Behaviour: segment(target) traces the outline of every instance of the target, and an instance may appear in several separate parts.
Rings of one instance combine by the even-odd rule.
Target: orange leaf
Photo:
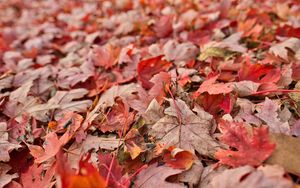
[[[183,150],[179,148],[171,147],[170,146],[164,155],[164,162],[169,166],[176,169],[183,169],[187,170],[191,168],[195,159],[193,154],[191,152]]]
[[[99,173],[96,167],[95,167],[90,163],[87,161],[89,160],[91,155],[89,154],[85,157],[80,160],[79,163],[79,169],[78,173],[75,173],[70,167],[62,153],[57,154],[57,172],[58,174],[61,178],[61,183],[63,188],[104,188],[106,187],[106,183],[104,179]]]

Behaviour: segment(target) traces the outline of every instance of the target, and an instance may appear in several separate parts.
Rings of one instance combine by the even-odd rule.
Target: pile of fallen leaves
[[[248,187],[297,188],[300,178],[300,4],[298,0],[116,0],[87,1],[80,0],[5,0],[0,2],[0,177],[0,187],[15,188],[25,187],[102,188],[106,187],[119,188],[137,187],[144,188],[160,187],[243,188]]]

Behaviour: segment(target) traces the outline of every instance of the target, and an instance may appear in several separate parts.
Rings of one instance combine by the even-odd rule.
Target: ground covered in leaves
[[[296,0],[205,0],[201,1],[183,0],[121,0],[109,1],[51,0],[3,0],[0,5],[0,187],[14,188],[25,187],[102,188],[106,187],[119,188],[135,187],[146,188],[159,187],[240,188],[294,188],[299,187],[300,165],[300,25],[300,3]]]

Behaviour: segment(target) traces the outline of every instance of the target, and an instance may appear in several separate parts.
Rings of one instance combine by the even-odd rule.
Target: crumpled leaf
[[[143,136],[141,135],[137,129],[133,128],[127,133],[127,134],[125,137],[125,151],[128,151],[132,159],[134,159],[140,155],[140,153],[144,152],[147,148],[145,143],[144,140]]]
[[[164,161],[166,164],[166,165],[171,167],[175,169],[182,169],[187,170],[191,168],[195,159],[194,155],[191,152],[183,150],[179,148],[171,147],[169,147],[166,151],[163,156]]]
[[[9,135],[7,129],[7,123],[3,122],[0,122],[0,161],[4,161],[5,162],[9,161],[10,158],[9,153],[14,149],[15,149],[22,147],[18,144],[11,143],[8,141],[9,137]]]
[[[83,112],[91,106],[92,102],[91,100],[86,100],[76,101],[72,101],[75,99],[79,99],[81,98],[88,93],[88,90],[84,89],[80,88],[82,89],[75,89],[68,91],[57,91],[55,95],[48,101],[48,105],[59,105],[59,108],[62,110],[74,111],[79,112]]]
[[[289,180],[283,177],[284,173],[282,168],[278,166],[272,166],[260,167],[256,169],[250,166],[244,166],[237,168],[224,170],[224,171],[214,176],[210,184],[209,188],[229,188],[233,187],[240,188],[249,188],[256,187],[261,188],[265,187],[286,188],[293,188],[293,183]],[[278,174],[270,174],[270,170],[278,173],[279,171],[283,172]]]
[[[268,132],[267,128],[262,127],[260,128],[253,128],[253,135],[250,136],[246,129],[245,124],[241,123],[230,122],[223,120],[219,124],[219,128],[222,132],[221,141],[238,150],[237,151],[231,150],[226,150],[220,149],[222,150],[217,151],[215,155],[217,159],[219,159],[221,164],[225,164],[234,167],[245,165],[249,165],[258,166],[264,161],[271,155],[275,148],[275,144],[274,144],[269,141]]]
[[[147,168],[143,170],[137,175],[135,183],[135,187],[146,188],[158,187],[171,188],[183,188],[184,186],[179,184],[167,182],[166,179],[171,176],[177,174],[181,173],[183,170],[178,169],[174,169],[170,167],[166,166],[160,166],[159,167],[157,163],[154,163]]]
[[[209,156],[213,156],[214,153],[220,146],[218,142],[211,137],[210,132],[212,126],[211,121],[205,119],[200,117],[193,113],[187,105],[180,98],[175,101],[170,100],[170,107],[165,110],[166,115],[153,125],[150,126],[150,134],[156,138],[158,144],[165,144],[166,147],[172,146],[176,146],[194,153],[195,149],[199,154]]]
[[[104,119],[103,122],[98,125],[100,130],[103,132],[110,132],[117,131],[119,135],[121,135],[128,130],[134,119],[134,113],[130,112],[129,113],[129,108],[128,104],[127,104],[121,100],[116,100],[115,104],[112,107],[108,114],[107,114],[102,118]]]

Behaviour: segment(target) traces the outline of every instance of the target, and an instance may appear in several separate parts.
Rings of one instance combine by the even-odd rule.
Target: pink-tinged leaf
[[[163,47],[163,51],[167,61],[174,61],[177,63],[181,62],[182,61],[187,61],[195,59],[198,53],[199,53],[199,49],[196,46],[189,42],[183,43],[177,43],[177,42],[173,40],[169,40]],[[185,65],[185,62],[184,63]]]
[[[29,187],[36,186],[42,188],[46,188],[49,186],[54,185],[54,182],[51,183],[51,181],[53,177],[55,174],[55,166],[53,165],[48,169],[46,170],[45,175],[43,175],[43,171],[44,171],[43,165],[38,166],[38,165],[34,163],[33,165],[29,167],[29,169],[25,172],[21,174],[20,179],[22,181],[20,181],[24,188],[25,187]]]
[[[230,150],[225,150],[221,149],[215,153],[215,158],[219,159],[219,163],[228,165],[234,167],[242,166],[247,165],[257,166],[261,164],[271,155],[275,148],[275,144],[271,143],[269,140],[268,132],[267,128],[262,127],[260,128],[252,128],[253,133],[251,135],[247,132],[246,125],[242,123],[231,122],[223,120],[220,121],[219,126],[222,133],[221,141],[236,149],[238,151]]]
[[[59,151],[62,145],[60,143],[56,133],[54,132],[50,132],[52,133],[47,134],[45,138],[44,147],[43,145],[44,151],[41,156],[38,156],[35,160],[36,163],[41,163],[55,156]]]
[[[0,187],[5,187],[5,185],[9,184],[13,179],[18,178],[18,174],[17,173],[13,174],[9,174],[6,172],[9,172],[11,168],[9,165],[2,163],[0,163]]]
[[[225,94],[229,93],[233,91],[233,85],[230,83],[215,83],[219,76],[220,75],[217,75],[210,78],[209,78],[202,83],[199,88],[194,94],[194,97],[198,97],[201,94],[205,92],[206,92],[211,95],[220,94]]]
[[[153,77],[152,76],[162,71],[167,71],[172,65],[173,64],[165,60],[161,60],[163,56],[158,56],[153,58],[152,58],[141,61],[138,65],[137,71],[139,80],[142,84],[142,86],[146,89],[150,89],[153,85],[153,83],[149,80]]]
[[[160,72],[152,77],[150,81],[151,82],[154,84],[152,88],[149,90],[149,94],[151,98],[156,98],[156,100],[160,103],[164,102],[163,101],[163,99],[166,95],[167,88],[169,88],[169,85],[171,81],[171,75],[165,72]]]
[[[117,63],[118,53],[119,55],[119,49],[110,45],[105,45],[107,46],[94,46],[90,54],[90,57],[93,62],[96,66],[101,66],[105,68],[106,69],[110,68]]]
[[[173,17],[172,15],[164,15],[166,16],[161,16],[160,19],[157,20],[154,27],[154,30],[157,36],[157,37],[162,38],[166,37],[172,33],[173,29],[172,27]]]
[[[256,116],[265,122],[268,126],[271,132],[278,133],[283,133],[289,135],[290,133],[290,127],[288,122],[281,122],[281,121],[278,116],[278,111],[280,107],[280,105],[275,101],[268,98],[266,98],[264,102],[257,105],[256,111],[258,111],[259,112],[254,115]]]

